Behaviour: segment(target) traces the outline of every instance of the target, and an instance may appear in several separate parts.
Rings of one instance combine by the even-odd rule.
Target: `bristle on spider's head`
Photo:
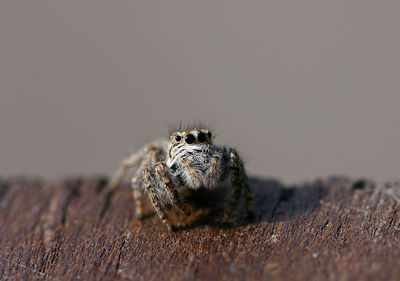
[[[178,125],[172,126],[171,125],[168,132],[168,136],[170,136],[174,133],[177,132],[181,132],[190,131],[198,129],[199,130],[201,129],[209,131],[214,131],[214,127],[212,123],[213,122],[207,122],[196,120],[197,121],[189,122],[184,122],[180,121]]]

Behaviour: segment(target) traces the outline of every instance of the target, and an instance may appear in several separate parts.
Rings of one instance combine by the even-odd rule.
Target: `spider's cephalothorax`
[[[129,169],[138,166],[132,180],[133,196],[136,202],[136,214],[139,219],[143,218],[142,213],[141,196],[140,187],[148,194],[151,203],[161,220],[167,225],[170,230],[174,230],[174,227],[162,208],[170,203],[187,215],[190,215],[190,211],[183,203],[180,197],[180,192],[185,189],[196,189],[203,188],[212,189],[222,184],[230,174],[233,190],[232,198],[226,210],[226,217],[230,216],[234,210],[242,193],[246,200],[248,213],[252,215],[252,199],[247,177],[242,161],[235,150],[224,147],[214,146],[212,139],[212,133],[206,129],[194,129],[171,133],[169,140],[152,142],[124,160],[115,175],[111,184],[113,188],[118,187]]]
[[[166,165],[171,171],[171,173],[181,181],[183,185],[189,188],[196,189],[201,187],[210,188],[214,188],[222,182],[226,178],[229,173],[229,152],[224,148],[215,147],[212,143],[212,134],[207,130],[194,130],[186,132],[179,132],[173,133],[169,140],[168,155]]]

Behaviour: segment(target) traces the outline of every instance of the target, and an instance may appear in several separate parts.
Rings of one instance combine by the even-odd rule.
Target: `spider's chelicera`
[[[222,184],[230,175],[233,190],[232,197],[226,209],[225,217],[229,217],[236,207],[241,195],[245,197],[248,214],[251,215],[253,210],[251,192],[243,163],[235,149],[217,146],[213,144],[212,133],[207,129],[200,129],[199,128],[171,133],[169,140],[152,142],[123,160],[110,185],[115,188],[120,185],[130,168],[138,167],[132,179],[133,196],[136,204],[136,215],[139,220],[143,218],[142,212],[141,194],[140,189],[144,190],[157,214],[170,230],[174,231],[174,225],[167,217],[164,210],[166,205],[171,204],[187,215],[190,215],[190,210],[182,201],[180,194],[183,190],[188,189],[196,190],[200,188],[213,189]]]

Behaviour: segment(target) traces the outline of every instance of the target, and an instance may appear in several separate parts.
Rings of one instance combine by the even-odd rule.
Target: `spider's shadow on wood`
[[[177,231],[196,228],[205,225],[210,225],[221,228],[232,228],[255,223],[270,222],[295,219],[317,207],[320,201],[328,193],[328,189],[321,181],[317,181],[311,184],[306,184],[302,186],[285,186],[276,179],[254,178],[250,178],[250,185],[252,190],[254,207],[254,214],[253,218],[248,218],[243,197],[240,201],[232,217],[227,221],[223,219],[226,205],[232,192],[231,185],[228,183],[217,189],[213,190],[207,190],[203,189],[196,191],[192,191],[184,194],[185,202],[192,211],[192,215],[188,218],[174,209],[168,211],[170,217],[175,223],[177,227]]]

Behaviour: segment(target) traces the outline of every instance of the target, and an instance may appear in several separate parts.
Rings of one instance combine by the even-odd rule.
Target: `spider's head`
[[[205,147],[212,145],[212,139],[213,135],[209,130],[205,129],[195,129],[179,132],[173,132],[169,138],[169,157],[172,157],[176,152],[180,151],[186,147],[200,148]]]

